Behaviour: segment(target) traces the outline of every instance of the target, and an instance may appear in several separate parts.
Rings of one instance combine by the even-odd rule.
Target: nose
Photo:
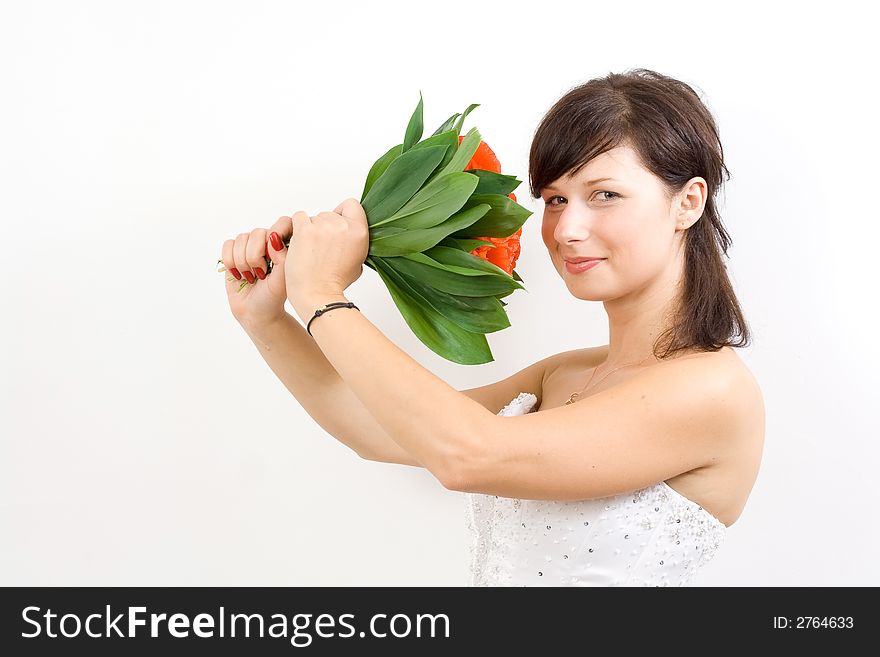
[[[580,208],[573,204],[566,207],[563,211],[556,214],[557,219],[553,234],[557,242],[565,244],[582,241],[589,239],[592,231],[592,218],[588,210]]]

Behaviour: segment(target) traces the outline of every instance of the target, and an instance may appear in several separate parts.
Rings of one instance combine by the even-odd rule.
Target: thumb
[[[349,197],[337,206],[334,212],[348,218],[356,219],[364,223],[368,223],[366,214],[364,208],[356,198]]]

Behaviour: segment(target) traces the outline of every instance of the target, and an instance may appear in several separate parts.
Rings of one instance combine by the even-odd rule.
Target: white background
[[[694,585],[880,585],[875,475],[878,461],[878,350],[875,332],[877,221],[876,26],[855,1],[821,9],[799,3],[697,3],[485,2],[394,5],[380,2],[175,2],[4,2],[0,27],[0,167],[3,291],[0,474],[0,585],[464,585],[468,545],[461,494],[446,490],[424,470],[362,461],[318,427],[278,381],[230,314],[216,263],[224,240],[302,209],[313,215],[361,192],[369,165],[402,137],[421,90],[428,136],[448,115],[480,102],[464,127],[477,126],[508,172],[521,178],[517,199],[535,213],[525,224],[518,270],[528,289],[508,297],[511,327],[488,337],[496,362],[470,367],[446,362],[424,347],[407,328],[376,273],[369,269],[346,293],[379,328],[415,359],[459,390],[493,382],[550,353],[607,342],[603,305],[574,300],[558,277],[540,238],[541,203],[528,198],[527,157],[533,131],[546,110],[570,87],[609,72],[644,66],[680,78],[695,87],[717,119],[731,178],[721,199],[722,216],[734,240],[728,267],[754,335],[754,346],[739,351],[764,389],[767,417],[764,462],[749,503],[714,560],[697,576]]]

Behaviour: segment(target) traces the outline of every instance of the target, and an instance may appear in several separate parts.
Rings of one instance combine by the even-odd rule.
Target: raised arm
[[[422,465],[391,439],[342,379],[300,323],[290,314],[285,313],[273,322],[250,325],[243,321],[241,325],[273,372],[311,417],[332,436],[353,450],[364,459],[418,466]]]

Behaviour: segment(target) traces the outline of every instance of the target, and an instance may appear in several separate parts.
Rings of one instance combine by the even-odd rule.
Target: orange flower
[[[512,275],[520,250],[520,237],[522,233],[522,226],[513,234],[505,238],[487,237],[480,237],[475,239],[492,242],[495,246],[494,248],[484,244],[473,251],[469,252],[488,261]],[[482,140],[465,169],[479,169],[491,171],[495,173],[501,173],[501,167],[498,158],[489,146]],[[508,196],[516,203],[515,194],[511,192]],[[460,134],[459,143],[465,138]]]
[[[501,173],[500,163],[497,157],[490,147],[482,140],[476,150],[472,158],[465,169],[479,169],[491,171],[495,173]],[[465,136],[459,135],[459,142],[460,144]]]

